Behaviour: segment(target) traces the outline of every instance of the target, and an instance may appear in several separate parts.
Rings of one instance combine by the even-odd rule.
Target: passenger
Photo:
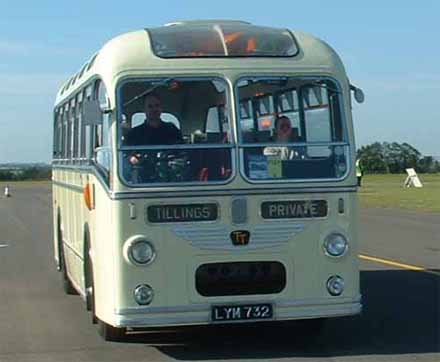
[[[183,142],[180,130],[172,123],[162,121],[161,116],[162,110],[160,97],[154,94],[150,94],[145,97],[144,104],[144,108],[146,119],[144,123],[131,129],[125,137],[125,145],[132,146],[147,145],[178,144]]]
[[[297,141],[294,136],[293,131],[290,120],[287,116],[280,116],[275,119],[275,127],[274,142],[281,143],[286,143],[293,142]],[[287,160],[299,157],[299,154],[291,147],[283,146],[278,147],[266,147],[264,150],[264,155],[269,156],[279,156],[281,160]]]

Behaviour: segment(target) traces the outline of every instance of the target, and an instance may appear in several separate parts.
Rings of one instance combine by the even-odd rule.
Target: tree
[[[420,158],[417,166],[416,171],[420,173],[433,173],[440,172],[440,162],[436,161],[432,156],[427,156]]]
[[[0,171],[0,180],[5,181],[11,181],[15,179],[15,175],[11,172],[7,170],[3,170],[5,171]]]
[[[383,156],[383,148],[379,141],[370,145],[364,146],[359,149],[357,153],[357,158],[360,159],[360,165],[363,171],[369,173],[388,173],[389,171],[387,164]]]
[[[440,172],[440,167],[439,162],[434,160],[433,157],[422,157],[420,152],[408,143],[404,143],[400,144],[396,142],[391,143],[387,142],[382,143],[376,142],[373,144],[361,147],[357,153],[357,158],[360,159],[360,164],[364,172],[371,173],[404,173],[406,168],[414,168],[418,172]]]

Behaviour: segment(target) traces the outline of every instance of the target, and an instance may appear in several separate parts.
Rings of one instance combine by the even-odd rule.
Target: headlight
[[[139,305],[147,305],[151,303],[153,299],[154,295],[153,289],[149,286],[144,284],[137,286],[134,291],[134,298]]]
[[[155,259],[156,253],[154,248],[152,244],[146,240],[141,236],[138,236],[131,238],[125,243],[124,250],[124,254],[126,258],[130,262],[134,264],[144,266],[149,264]]]
[[[341,295],[344,289],[345,284],[343,278],[339,276],[335,275],[332,275],[327,281],[327,289],[329,293],[333,296],[337,296]]]
[[[348,249],[348,243],[345,237],[341,234],[334,233],[327,236],[324,242],[324,250],[327,255],[333,257],[340,257],[346,254],[346,253]]]

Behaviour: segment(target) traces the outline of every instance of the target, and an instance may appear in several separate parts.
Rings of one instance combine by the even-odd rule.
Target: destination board
[[[288,201],[283,201],[263,202],[261,205],[261,214],[264,219],[279,219],[314,218],[327,216],[327,211],[328,209],[326,200],[292,200]]]
[[[209,203],[207,204],[192,204],[170,205],[151,205],[147,207],[146,213],[148,222],[153,223],[182,222],[188,222],[211,221],[217,219],[218,211],[217,203]]]

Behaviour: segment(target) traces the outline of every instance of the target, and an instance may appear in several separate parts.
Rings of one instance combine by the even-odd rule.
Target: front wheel
[[[120,341],[124,338],[126,329],[114,327],[100,320],[96,315],[96,299],[94,278],[93,269],[93,265],[88,252],[86,260],[86,305],[87,309],[91,311],[92,317],[92,323],[98,325],[98,332],[101,337],[106,341]]]
[[[122,328],[114,327],[98,319],[97,321],[98,327],[98,332],[101,337],[106,341],[113,341],[115,342],[124,340],[126,328]]]

